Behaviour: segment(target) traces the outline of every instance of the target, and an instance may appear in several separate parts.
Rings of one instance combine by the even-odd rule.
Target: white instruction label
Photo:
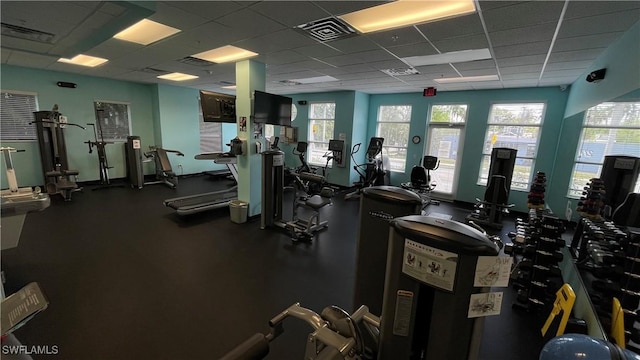
[[[419,243],[405,238],[404,255],[402,272],[413,278],[429,285],[449,291],[453,291],[457,266],[458,258],[457,254],[424,245]]]
[[[472,318],[496,315],[500,314],[501,307],[503,296],[503,292],[491,292],[485,293],[471,294],[468,314],[468,318]]]
[[[133,149],[140,149],[141,147],[141,141],[138,139],[134,139],[132,142]]]
[[[474,287],[506,287],[508,286],[513,258],[506,256],[479,256],[477,262],[474,281]]]
[[[284,156],[282,155],[274,155],[273,158],[273,166],[283,166],[284,164]]]

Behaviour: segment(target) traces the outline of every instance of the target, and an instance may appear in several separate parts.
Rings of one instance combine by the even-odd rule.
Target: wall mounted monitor
[[[235,96],[233,95],[219,93],[202,90],[200,90],[200,103],[204,121],[207,122],[215,122],[236,123]]]
[[[268,93],[256,90],[254,92],[253,115],[253,120],[257,123],[262,123],[285,126],[291,127],[292,102],[292,98]]]

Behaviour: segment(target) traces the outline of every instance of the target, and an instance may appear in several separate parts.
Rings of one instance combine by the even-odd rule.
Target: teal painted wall
[[[370,95],[359,92],[355,92],[354,110],[352,130],[352,138],[346,137],[345,143],[346,141],[346,166],[349,170],[349,184],[359,181],[360,177],[354,168],[355,165],[350,155],[354,145],[360,143],[362,151],[357,154],[363,158],[366,151],[366,146],[368,145],[367,130],[367,126],[369,111],[369,105]],[[361,159],[358,163],[359,164],[363,163]]]
[[[577,204],[577,199],[570,199],[567,194],[580,137],[585,114],[585,110],[564,119],[559,133],[558,142],[555,159],[554,170],[551,177],[548,176],[547,194],[545,198],[550,207],[564,219],[567,202],[571,200],[572,215],[572,219],[575,220],[579,217],[575,211]],[[640,88],[614,99],[603,99],[597,103],[613,100],[620,101],[640,101]]]
[[[602,102],[609,101],[632,91],[640,87],[640,20],[617,41],[613,44],[590,65],[587,71],[579,77],[572,85],[564,117],[570,117]],[[590,71],[607,68],[604,80],[590,83],[585,80]]]
[[[172,165],[173,171],[179,175],[186,174],[194,174],[210,170],[227,168],[226,166],[216,164],[211,161],[193,159],[195,155],[200,153],[200,138],[199,117],[200,109],[198,101],[198,89],[164,85],[157,85],[157,119],[160,141],[156,140],[155,144],[149,143],[149,145],[157,145],[166,149],[177,150],[183,152],[184,158],[172,153],[167,153]],[[231,135],[235,136],[235,125],[232,132],[227,125],[227,137]],[[147,143],[142,138],[143,147],[147,149]],[[178,164],[182,164],[182,174],[180,170]]]
[[[93,103],[96,100],[127,102],[130,108],[132,133],[138,135],[143,139],[153,138],[154,133],[152,105],[153,101],[153,91],[152,86],[129,82],[119,81],[68,73],[33,69],[8,65],[0,65],[2,76],[1,90],[15,90],[36,93],[40,110],[49,110],[57,103],[61,113],[68,117],[68,121],[85,126],[96,121]],[[94,140],[93,130],[89,127],[85,130],[73,126],[64,130],[70,167],[80,171],[79,181],[91,181],[99,179],[97,152],[88,153],[88,146],[85,141]],[[10,146],[28,151],[14,155],[14,162],[20,186],[31,186],[42,185],[44,181],[42,173],[37,141],[31,142],[2,142],[1,146]],[[114,167],[109,171],[112,178],[124,177],[126,173],[123,143],[117,143],[106,147],[109,164]],[[61,88],[55,84],[59,81],[74,82],[79,86],[75,89]],[[6,178],[3,164],[1,177],[2,187],[6,188]]]
[[[491,104],[502,102],[542,102],[547,105],[541,133],[538,154],[535,165],[535,171],[552,172],[558,138],[568,94],[555,87],[537,88],[473,91],[443,92],[434,97],[426,98],[420,93],[388,94],[370,95],[368,129],[368,138],[375,135],[378,108],[382,105],[412,105],[410,136],[418,135],[426,140],[427,117],[430,106],[437,104],[468,104],[468,115],[465,130],[464,150],[461,159],[461,170],[455,200],[473,202],[484,195],[485,186],[477,185],[477,180],[481,163],[484,138]],[[410,171],[413,166],[419,163],[425,149],[425,140],[417,144],[409,143],[407,151],[407,163],[404,173],[392,173],[391,180],[393,186],[410,180]],[[515,204],[515,210],[527,212],[527,192],[512,190],[509,201]]]
[[[340,133],[344,133],[349,144],[353,132],[354,116],[355,112],[356,94],[354,91],[342,91],[338,92],[312,93],[286,95],[292,98],[295,104],[301,100],[305,100],[309,103],[306,105],[296,105],[298,109],[297,119],[292,122],[292,126],[298,127],[298,141],[307,141],[308,137],[308,130],[309,108],[311,103],[316,102],[335,102],[336,106],[334,134],[334,138],[337,139]],[[351,186],[349,162],[345,168],[334,166],[327,170],[327,181],[333,184],[344,186]],[[295,144],[285,145],[284,144],[279,147],[286,153],[285,161],[287,166],[292,167],[296,167],[300,165],[298,157],[292,154],[292,150]],[[362,94],[359,99],[362,101]]]

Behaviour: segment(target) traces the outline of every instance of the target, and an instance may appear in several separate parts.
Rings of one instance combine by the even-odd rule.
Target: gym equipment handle
[[[262,359],[268,355],[269,351],[269,341],[266,339],[264,334],[256,333],[218,360],[257,360]]]

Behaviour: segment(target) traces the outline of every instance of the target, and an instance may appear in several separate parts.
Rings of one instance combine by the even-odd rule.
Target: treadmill
[[[236,183],[235,186],[229,189],[187,196],[180,197],[164,200],[164,205],[176,210],[177,214],[183,216],[220,208],[228,206],[231,201],[238,199],[237,187],[238,181],[238,174],[236,165],[237,161],[237,157],[228,152],[215,152],[211,153],[205,153],[197,154],[194,158],[200,160],[212,160],[218,164],[225,164],[228,168]]]

